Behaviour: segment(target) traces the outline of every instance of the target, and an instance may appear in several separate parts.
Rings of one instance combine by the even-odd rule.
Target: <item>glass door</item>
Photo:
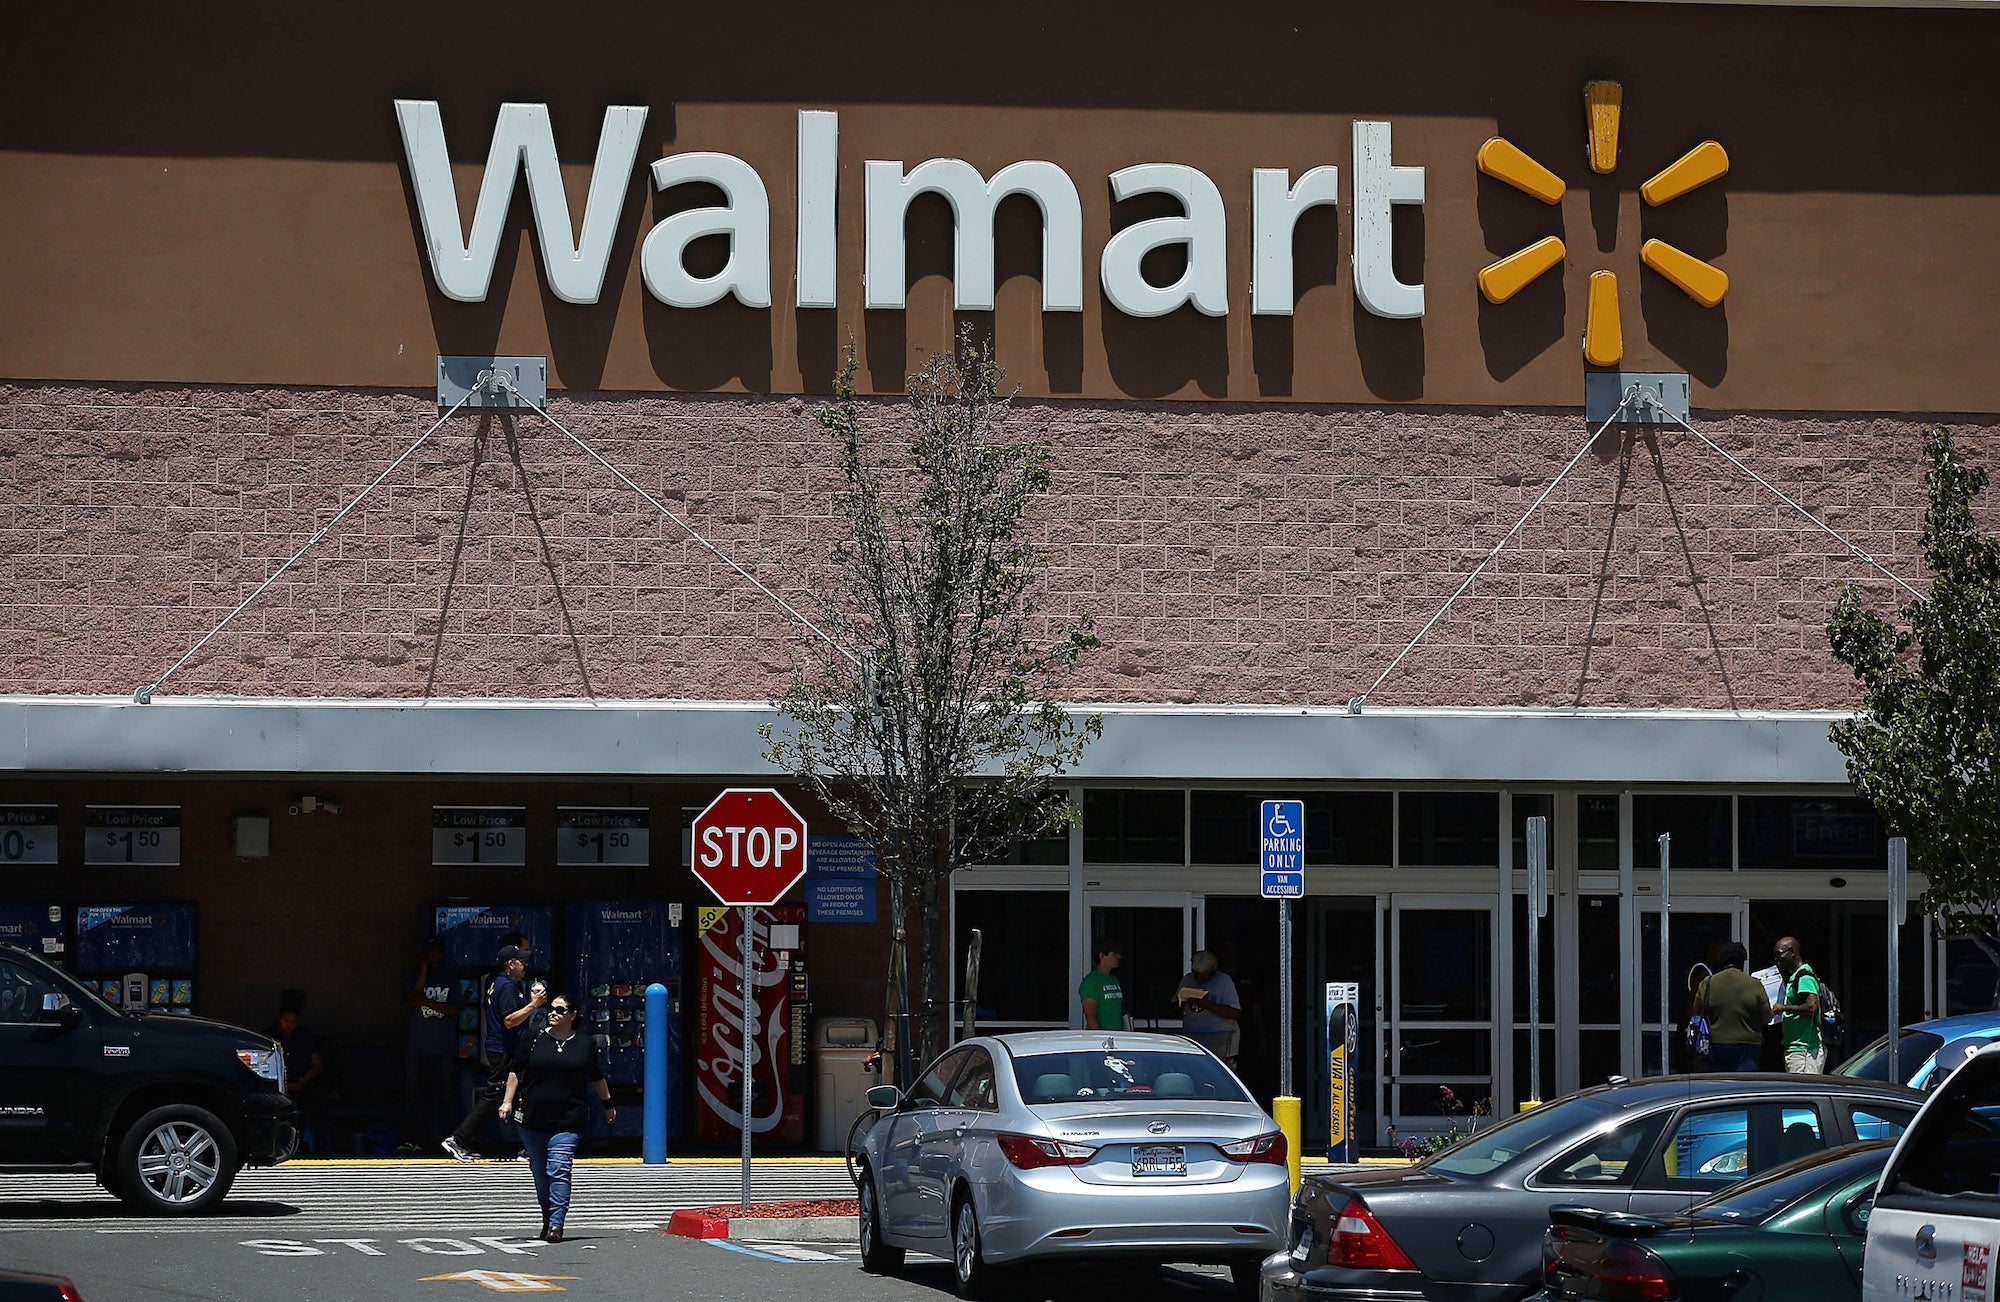
[[[1389,974],[1391,987],[1386,1102],[1390,1125],[1403,1135],[1443,1132],[1493,1098],[1497,911],[1494,896],[1391,896]]]
[[[1200,898],[1185,892],[1123,892],[1091,891],[1084,896],[1088,924],[1082,967],[1087,972],[1094,962],[1096,944],[1105,939],[1118,947],[1121,958],[1117,971],[1123,994],[1128,1029],[1174,1031],[1180,1028],[1180,1011],[1174,996],[1198,946]]]
[[[1747,927],[1747,903],[1741,899],[1698,897],[1672,900],[1668,921],[1668,965],[1665,1024],[1662,1020],[1661,911],[1657,899],[1639,900],[1637,1005],[1632,1022],[1637,1039],[1635,1064],[1639,1076],[1661,1075],[1662,1033],[1664,1028],[1669,1072],[1687,1070],[1686,1045],[1682,1034],[1693,992],[1706,971],[1718,965],[1721,945],[1732,939],[1744,941]]]

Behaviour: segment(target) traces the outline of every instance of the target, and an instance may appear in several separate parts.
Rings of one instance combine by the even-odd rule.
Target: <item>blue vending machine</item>
[[[58,966],[69,967],[71,963],[66,926],[67,910],[61,906],[0,903],[0,943],[16,945]]]
[[[606,1076],[620,1105],[617,1122],[606,1133],[634,1139],[641,1135],[643,1111],[640,1105],[647,1037],[665,1035],[668,1055],[668,1127],[670,1144],[683,1136],[682,1108],[684,1069],[681,1011],[682,952],[679,927],[673,921],[681,906],[644,901],[572,901],[566,908],[569,991],[584,1003],[587,1029],[597,1039]],[[654,981],[667,987],[669,1016],[663,1028],[646,1024],[645,990]]]
[[[196,955],[197,908],[193,904],[169,903],[136,905],[84,905],[76,910],[76,940],[73,971],[82,979],[95,983],[104,1000],[133,1013],[171,1013],[185,1016],[193,1013],[193,984]]]
[[[460,1060],[478,1063],[480,1039],[479,1017],[487,978],[494,973],[502,938],[514,932],[522,934],[535,958],[530,975],[555,971],[553,949],[553,912],[548,906],[486,905],[451,904],[435,907],[433,929],[444,945],[447,965],[458,984]]]

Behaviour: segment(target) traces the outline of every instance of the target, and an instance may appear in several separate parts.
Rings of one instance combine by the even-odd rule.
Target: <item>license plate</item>
[[[1138,1176],[1184,1176],[1187,1170],[1184,1147],[1179,1146],[1152,1145],[1135,1147],[1133,1158],[1133,1175]]]

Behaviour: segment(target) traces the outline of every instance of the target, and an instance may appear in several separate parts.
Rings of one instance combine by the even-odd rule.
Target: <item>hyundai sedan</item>
[[[1221,1061],[1191,1041],[1171,1035],[1097,1032],[1026,1032],[970,1039],[941,1055],[905,1093],[879,1085],[867,1097],[883,1113],[862,1142],[858,1225],[865,1270],[898,1270],[908,1249],[950,1257],[961,1297],[989,1292],[995,1269],[1023,1262],[1089,1259],[1227,1264],[1239,1291],[1255,1291],[1262,1259],[1283,1246],[1289,1196],[1288,1147],[1276,1124]]]

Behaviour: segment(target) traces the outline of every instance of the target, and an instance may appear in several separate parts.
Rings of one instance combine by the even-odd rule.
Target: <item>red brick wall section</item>
[[[1041,506],[1053,612],[1097,611],[1106,646],[1072,680],[1074,700],[1331,705],[1364,689],[1575,452],[1585,432],[1577,411],[1020,403],[1015,420],[1045,427],[1058,448],[1057,492]],[[781,688],[796,633],[782,614],[537,417],[510,422],[457,417],[168,685],[172,692],[296,696],[766,699]],[[12,384],[0,385],[0,691],[125,694],[164,670],[437,419],[430,395],[405,391]],[[1596,447],[1378,694],[1377,704],[1834,708],[1853,698],[1851,679],[1825,652],[1822,621],[1844,581],[1887,597],[1889,584],[1693,439],[1673,428]],[[557,395],[552,410],[591,445],[779,591],[795,597],[833,538],[831,448],[799,398]],[[1914,582],[1921,506],[1918,419],[1696,413],[1701,429]],[[1985,460],[2000,421],[1957,422],[1968,455]]]

